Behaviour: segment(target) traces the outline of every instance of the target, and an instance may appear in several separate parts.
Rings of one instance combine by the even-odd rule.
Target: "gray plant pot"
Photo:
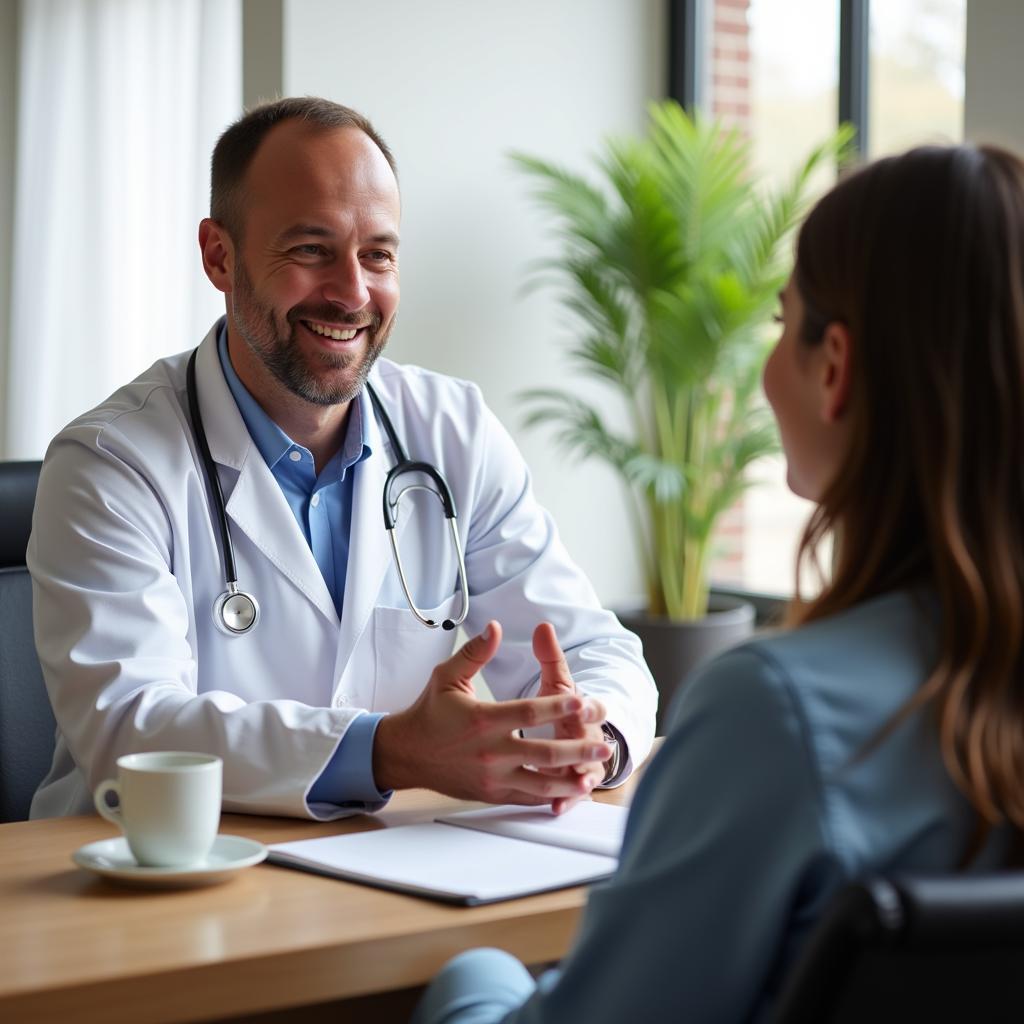
[[[638,636],[643,644],[644,656],[659,690],[659,705],[656,733],[663,736],[672,699],[688,674],[705,661],[751,636],[754,630],[755,610],[752,604],[732,596],[711,594],[708,613],[703,619],[686,622],[674,622],[664,618],[650,616],[644,611],[635,609],[616,612],[623,626]]]

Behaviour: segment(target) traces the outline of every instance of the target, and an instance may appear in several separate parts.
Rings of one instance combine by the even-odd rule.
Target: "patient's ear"
[[[200,222],[198,237],[205,272],[212,284],[223,293],[228,294],[232,291],[233,279],[234,245],[225,228],[212,218],[205,218]]]
[[[822,342],[819,348],[821,361],[820,374],[820,415],[824,423],[835,423],[841,419],[847,406],[852,382],[852,338],[848,327],[840,321],[832,321],[827,325]]]

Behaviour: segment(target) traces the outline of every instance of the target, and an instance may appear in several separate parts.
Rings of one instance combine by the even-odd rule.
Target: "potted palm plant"
[[[768,325],[788,269],[788,235],[806,207],[810,175],[828,156],[842,156],[850,137],[845,129],[809,155],[786,186],[774,193],[759,187],[751,168],[750,144],[737,132],[686,114],[674,101],[651,105],[646,137],[611,141],[597,160],[598,183],[533,156],[514,154],[513,159],[531,178],[537,200],[553,217],[561,248],[558,258],[541,264],[535,283],[556,283],[575,324],[568,356],[580,371],[602,382],[618,399],[627,428],[616,427],[600,409],[570,390],[547,388],[526,392],[527,425],[544,425],[569,454],[602,459],[616,470],[626,488],[646,586],[646,608],[619,617],[644,640],[646,656],[661,690],[663,714],[673,691],[692,664],[753,630],[753,608],[709,604],[709,562],[717,522],[747,486],[746,470],[753,461],[778,448],[770,413],[759,399],[760,372],[771,341]]]

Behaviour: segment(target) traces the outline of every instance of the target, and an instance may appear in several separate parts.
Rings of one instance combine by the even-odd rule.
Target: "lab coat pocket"
[[[432,629],[419,623],[407,605],[399,608],[377,607],[373,614],[374,645],[376,653],[373,711],[397,711],[408,707],[421,693],[436,665],[450,657],[454,649],[457,630]],[[440,623],[459,611],[462,595],[456,594],[435,608],[420,610],[425,617]]]

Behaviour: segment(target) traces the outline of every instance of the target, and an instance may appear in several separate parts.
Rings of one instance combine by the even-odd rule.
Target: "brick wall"
[[[713,0],[710,30],[710,86],[712,110],[715,116],[730,124],[749,130],[751,109],[749,68],[750,60],[748,14],[750,0]]]
[[[709,77],[712,116],[749,133],[751,112],[749,67],[750,63],[748,12],[750,0],[708,0],[713,6],[709,27]],[[715,552],[711,568],[711,578],[717,582],[739,584],[743,583],[743,562],[745,529],[744,504],[742,498],[721,518],[716,535]]]

